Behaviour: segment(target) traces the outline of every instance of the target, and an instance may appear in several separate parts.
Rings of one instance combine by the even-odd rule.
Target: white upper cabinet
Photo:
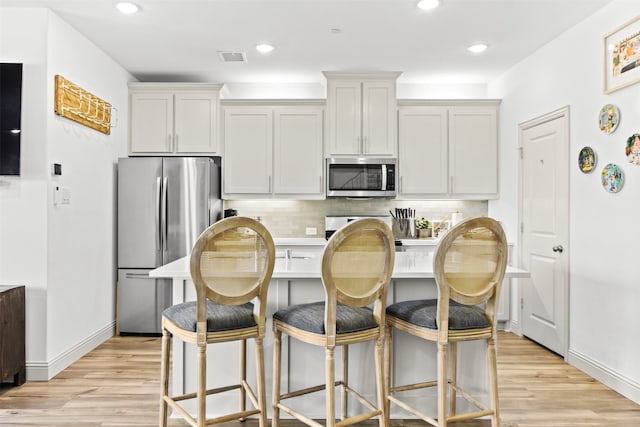
[[[399,194],[407,197],[429,195],[444,195],[448,193],[448,146],[447,109],[441,107],[419,106],[399,107],[399,151],[398,155],[399,171]]]
[[[254,198],[307,199],[324,199],[323,146],[323,117],[324,107],[320,105],[303,105],[293,105],[289,103],[273,101],[274,105],[269,105],[262,101],[254,103],[250,101],[236,101],[224,106],[224,145],[223,168],[224,174],[223,197],[229,199]]]
[[[219,94],[222,85],[216,84],[182,83],[129,83],[130,101],[130,139],[129,150],[131,155],[213,155],[219,153],[219,129],[218,116],[220,99]]]
[[[304,196],[301,198],[324,198],[323,161],[323,109],[318,107],[292,107],[274,110],[274,194],[279,195]]]
[[[265,107],[231,107],[224,109],[224,143],[223,170],[224,176],[223,197],[230,194],[243,195],[263,195],[272,193],[272,166],[273,126],[272,109]]]
[[[449,109],[449,126],[450,174],[451,178],[450,193],[455,196],[477,196],[488,199],[498,197],[498,150],[497,127],[497,108],[484,106],[457,106]]]
[[[396,80],[400,74],[396,72],[376,73],[350,73],[324,72],[327,82],[327,104],[328,124],[327,147],[326,152],[327,156],[396,156],[396,149]]]
[[[404,101],[398,109],[399,131],[399,197],[409,199],[438,199],[445,198],[468,199],[494,199],[498,197],[498,160],[497,115],[498,101],[488,100],[486,101],[460,101],[450,105],[426,101]]]

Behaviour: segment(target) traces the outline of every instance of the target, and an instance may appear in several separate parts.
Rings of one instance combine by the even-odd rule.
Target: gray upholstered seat
[[[273,315],[273,318],[302,330],[318,334],[325,334],[325,303],[324,301],[291,306],[280,310]],[[355,332],[375,328],[378,326],[373,317],[373,311],[366,307],[351,307],[339,303],[337,304],[336,319],[336,334]]]
[[[253,314],[253,303],[246,303],[241,305],[233,306],[218,304],[209,300],[207,302],[207,332],[217,332],[251,327],[255,327],[256,323]],[[164,310],[163,316],[170,320],[181,328],[188,331],[196,332],[197,320],[197,305],[195,301],[192,301],[172,306]]]
[[[399,319],[417,326],[429,329],[437,330],[437,299],[430,299],[426,300],[415,300],[399,302],[389,306],[386,310],[387,315],[393,316]],[[491,326],[482,308],[475,306],[470,306],[459,304],[454,301],[450,301],[449,310],[449,330],[460,330],[486,328]]]

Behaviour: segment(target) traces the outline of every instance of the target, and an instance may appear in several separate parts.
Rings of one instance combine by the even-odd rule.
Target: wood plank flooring
[[[27,382],[22,387],[0,386],[0,426],[69,426],[121,427],[128,426],[157,426],[160,359],[160,339],[145,337],[113,337],[51,380],[47,382]],[[640,406],[625,398],[564,362],[561,358],[528,340],[509,333],[500,333],[498,363],[502,427],[640,427]],[[426,424],[415,420],[393,420],[392,427],[421,427]],[[487,419],[455,423],[454,427],[486,427],[490,425]],[[282,427],[301,427],[301,423],[286,420]],[[171,419],[170,427],[187,426],[185,422]],[[242,427],[257,427],[257,421],[249,420]],[[241,423],[229,422],[225,427],[239,427]],[[365,422],[366,426],[377,426],[377,422]]]

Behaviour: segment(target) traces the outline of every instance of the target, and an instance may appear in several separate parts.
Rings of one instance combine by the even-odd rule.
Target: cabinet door
[[[130,153],[169,153],[173,151],[173,93],[134,93],[131,95],[130,118]]]
[[[329,118],[328,155],[360,155],[362,151],[361,126],[362,126],[362,90],[360,82],[346,81],[333,81],[328,83],[328,95],[327,95]]]
[[[448,190],[448,152],[447,111],[446,107],[424,106],[408,106],[399,108],[399,191],[401,195],[446,195]]]
[[[322,153],[323,135],[323,109],[315,107],[311,108],[297,107],[295,108],[277,109],[274,113],[274,194],[320,196],[324,195],[323,186],[323,157]]]
[[[449,111],[450,165],[451,184],[450,193],[454,195],[461,195],[482,196],[486,198],[496,198],[498,193],[498,163],[497,118],[496,108],[491,107],[452,107]]]
[[[249,107],[235,108],[225,108],[224,117],[224,186],[224,194],[269,194],[272,190],[272,110],[268,108],[253,108]]]
[[[217,122],[218,113],[217,109],[218,101],[218,94],[214,92],[204,92],[188,92],[175,94],[175,152],[180,153],[205,153],[216,154],[219,150],[217,133],[218,129]]]
[[[395,100],[395,82],[364,82],[362,86],[362,130],[361,153],[364,155],[383,155],[394,156],[396,152],[395,145],[396,145]]]

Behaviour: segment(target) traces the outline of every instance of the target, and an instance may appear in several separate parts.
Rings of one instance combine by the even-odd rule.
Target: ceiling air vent
[[[218,54],[222,62],[246,62],[246,56],[244,52],[218,52]]]

